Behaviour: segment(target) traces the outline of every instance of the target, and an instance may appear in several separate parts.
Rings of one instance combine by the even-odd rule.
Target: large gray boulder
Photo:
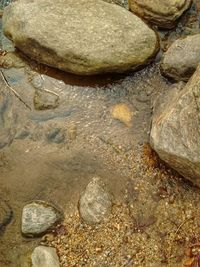
[[[40,62],[59,69],[77,74],[88,75],[107,72],[122,72],[136,69],[137,67],[146,63],[155,55],[158,47],[158,41],[155,32],[151,29],[139,18],[120,6],[111,4],[98,0],[81,0],[77,1],[71,0],[60,0],[56,1],[52,0],[37,0],[33,1],[27,0],[20,0],[6,7],[3,16],[3,26],[5,35],[15,43],[16,47],[32,58]]]
[[[170,91],[167,97],[161,96],[162,104],[156,106],[152,123],[151,136],[151,144],[160,157],[164,161],[186,178],[191,180],[195,184],[200,186],[200,65],[190,80],[183,89],[179,88]],[[162,102],[164,98],[166,102]]]
[[[61,220],[63,216],[61,212],[56,208],[48,203],[47,203],[43,201],[36,201],[31,203],[24,206],[22,214],[22,222],[21,229],[23,234],[27,236],[37,236],[42,234],[53,227],[57,222],[61,221]]]
[[[58,267],[60,266],[59,261],[58,254],[57,256],[56,250],[55,248],[42,246],[39,246],[35,248],[31,256],[32,262],[32,267]]]
[[[189,79],[195,71],[200,61],[200,46],[199,48],[200,40],[200,34],[196,34],[194,35],[188,36],[185,38],[176,40],[169,48],[164,55],[162,61],[161,67],[162,71],[165,75],[170,77],[178,81],[182,80],[183,81],[188,81]]]
[[[165,28],[172,28],[176,25],[176,21],[183,13],[183,12],[189,8],[192,1],[193,0],[129,0],[129,8],[135,13],[142,17],[146,20],[160,27]]]

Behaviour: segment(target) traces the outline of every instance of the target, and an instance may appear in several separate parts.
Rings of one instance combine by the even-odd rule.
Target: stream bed
[[[6,39],[2,39],[2,49],[11,51],[7,65],[1,68],[0,85],[0,186],[0,267],[30,267],[26,257],[41,240],[24,238],[21,234],[21,215],[23,206],[34,200],[44,200],[61,207],[65,214],[65,226],[71,234],[67,240],[71,248],[66,251],[68,262],[60,255],[62,266],[160,266],[182,266],[187,257],[186,250],[191,242],[199,241],[200,223],[199,205],[200,191],[165,165],[150,148],[149,143],[153,105],[158,96],[165,90],[171,90],[174,85],[160,74],[158,61],[134,73],[86,77],[81,77],[59,71],[39,64],[26,58],[18,52],[13,60],[12,46]],[[93,176],[100,176],[107,184],[114,197],[113,211],[109,222],[100,226],[96,231],[90,227],[80,228],[81,223],[79,219],[77,207],[80,195]],[[190,30],[195,32],[199,30],[194,22],[191,27],[178,32],[159,33],[163,36],[163,47],[174,38]],[[100,242],[102,246],[102,251],[97,251],[95,246]],[[187,13],[182,20],[191,23]],[[6,224],[1,226],[1,222],[8,215]],[[58,247],[59,243],[55,236],[54,245]],[[89,243],[85,240],[91,235]],[[43,238],[42,242],[51,243]],[[193,12],[192,7],[189,14]]]

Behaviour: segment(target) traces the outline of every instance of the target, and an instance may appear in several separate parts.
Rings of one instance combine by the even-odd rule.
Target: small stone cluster
[[[111,212],[112,204],[112,199],[111,195],[108,191],[106,186],[100,177],[94,177],[89,183],[84,191],[80,197],[78,208],[80,217],[83,221],[83,223],[87,223],[89,225],[93,225],[98,224],[107,220]],[[63,220],[63,213],[56,207],[49,203],[42,201],[35,201],[24,206],[22,213],[22,221],[21,230],[23,235],[27,237],[38,237],[43,235],[49,231],[53,231],[57,224]],[[31,256],[32,267],[58,267],[60,266],[58,257],[55,248],[43,246],[37,246],[34,250]],[[62,229],[59,231],[62,232]]]

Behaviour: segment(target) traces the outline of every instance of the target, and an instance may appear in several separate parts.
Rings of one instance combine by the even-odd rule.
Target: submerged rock
[[[200,65],[191,79],[183,89],[179,88],[171,91],[167,98],[162,96],[162,105],[155,108],[152,124],[151,135],[151,144],[160,157],[164,161],[186,178],[191,180],[195,184],[200,186]]]
[[[5,230],[5,228],[11,221],[13,217],[13,212],[10,206],[7,202],[0,199],[0,232]]]
[[[46,89],[38,90],[40,89],[36,90],[35,89],[34,102],[34,106],[36,110],[41,110],[54,109],[58,107],[59,105],[59,96],[53,92],[45,90]]]
[[[150,22],[160,27],[165,28],[172,28],[176,25],[176,21],[183,13],[183,12],[189,8],[192,1],[193,0],[129,0],[129,6],[132,11],[137,14],[141,17]]]
[[[79,210],[81,218],[87,223],[90,224],[100,223],[101,222],[108,217],[109,213],[110,213],[112,204],[110,195],[106,189],[105,185],[102,180],[98,177],[94,177],[90,183],[87,186],[84,193],[82,195],[79,202]]]
[[[114,105],[111,110],[111,114],[113,118],[122,122],[127,126],[130,127],[132,124],[132,120],[134,112],[131,110],[129,106],[123,103],[119,103],[119,104]]]
[[[56,250],[55,248],[42,246],[39,246],[34,249],[34,250],[31,257],[32,261],[32,267],[58,267],[60,266],[59,261],[58,254],[57,256]]]
[[[188,36],[185,38],[176,40],[169,48],[164,55],[163,58],[161,66],[162,71],[165,75],[170,77],[178,81],[180,80],[187,81],[192,75],[195,71],[200,61],[200,51],[199,47],[200,41],[200,34],[196,34],[194,35]]]
[[[14,103],[12,94],[11,94],[10,90],[6,85],[2,78],[0,82],[0,149],[7,145],[11,144],[15,136],[16,132],[16,128],[17,114],[15,113],[15,109],[13,103]]]
[[[53,127],[50,127],[46,135],[47,141],[51,143],[58,143],[56,144],[64,143],[66,140],[66,130],[61,127],[60,127],[55,124],[53,125],[51,126]]]
[[[156,53],[158,46],[157,36],[154,31],[147,26],[139,17],[135,16],[125,9],[117,5],[110,4],[99,0],[81,0],[77,1],[71,0],[65,1],[59,0],[55,2],[54,0],[39,0],[33,1],[21,0],[14,3],[5,8],[3,19],[3,26],[5,35],[15,43],[16,47],[32,58],[40,62],[59,69],[77,74],[88,75],[109,72],[122,72],[135,69],[139,66],[148,62]]]
[[[21,68],[25,67],[25,62],[20,58],[18,54],[13,52],[9,52],[9,53],[4,54],[6,55],[1,55],[0,58],[0,67],[8,69],[9,68],[13,68],[11,67],[17,68]]]
[[[51,228],[58,222],[62,219],[62,213],[54,207],[51,205],[43,201],[36,201],[26,205],[23,209],[22,216],[22,233],[27,236],[35,236],[40,235],[44,233]]]

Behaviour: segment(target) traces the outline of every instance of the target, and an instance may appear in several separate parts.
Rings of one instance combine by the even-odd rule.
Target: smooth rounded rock
[[[77,1],[71,0],[66,1],[60,0],[56,1],[52,0],[37,0],[33,1],[27,0],[22,0],[13,3],[5,8],[3,19],[3,27],[5,35],[14,42],[16,47],[32,58],[40,62],[59,69],[76,74],[87,75],[109,72],[123,72],[129,70],[133,70],[144,64],[148,63],[156,53],[159,45],[156,33],[145,24],[141,19],[125,9],[117,5],[110,4],[99,0],[81,0]]]
[[[161,65],[161,69],[164,75],[165,75],[172,78],[177,81],[181,81],[179,80],[185,81],[189,80],[189,79],[195,71],[200,61],[200,46],[199,48],[200,40],[200,34],[196,34],[194,35],[188,36],[185,38],[176,40],[169,48],[164,55],[162,61]]]
[[[60,221],[63,217],[61,212],[51,205],[43,201],[36,201],[26,205],[23,209],[22,216],[22,233],[27,236],[35,236],[40,235],[44,233],[49,229],[53,227],[56,223]]]
[[[42,246],[39,246],[35,248],[31,256],[32,262],[32,267],[60,267],[59,259],[55,248]]]
[[[90,183],[87,186],[79,201],[79,210],[81,218],[87,223],[90,224],[94,224],[102,222],[103,220],[107,218],[111,210],[112,203],[111,198],[111,196],[107,190],[105,185],[101,179],[100,177],[94,177]]]
[[[172,28],[176,25],[176,21],[183,13],[185,11],[190,7],[192,0],[129,0],[129,7],[133,12],[151,23],[163,28]]]

